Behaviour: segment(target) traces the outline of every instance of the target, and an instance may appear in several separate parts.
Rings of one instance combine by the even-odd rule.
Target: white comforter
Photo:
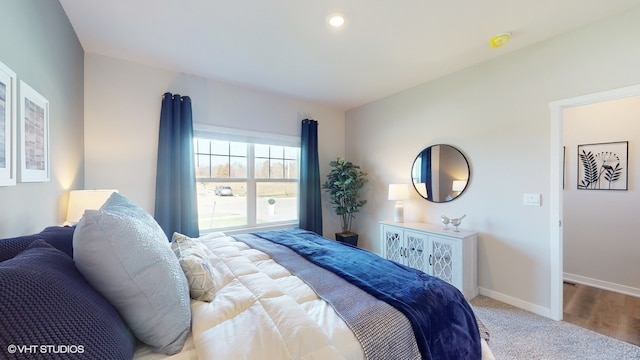
[[[362,347],[349,328],[328,303],[321,299],[304,283],[265,254],[229,237],[218,237],[202,240],[213,253],[210,260],[221,276],[218,280],[220,287],[214,300],[210,303],[192,300],[192,332],[182,352],[167,359],[173,360],[192,359],[322,359],[364,359]],[[159,359],[168,357],[152,353],[142,345],[136,352],[135,359]],[[483,339],[483,359],[493,359],[491,353]]]
[[[214,300],[210,303],[192,300],[192,334],[183,351],[170,359],[192,358],[194,353],[201,359],[363,359],[364,355],[360,344],[345,323],[327,303],[319,298],[308,286],[265,254],[229,237],[202,240],[212,251],[211,262],[221,275],[219,289]],[[136,359],[153,359],[154,354],[141,347],[136,353]]]

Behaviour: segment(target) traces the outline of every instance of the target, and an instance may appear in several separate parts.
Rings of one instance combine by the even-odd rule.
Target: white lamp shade
[[[454,180],[452,184],[452,191],[462,192],[461,191],[466,187],[467,183],[467,181],[465,180]]]
[[[67,215],[65,224],[74,224],[78,223],[83,215],[85,210],[97,210],[103,205],[112,193],[117,192],[117,190],[110,189],[112,190],[74,190],[70,191],[68,205]]]
[[[408,185],[406,184],[391,184],[389,185],[388,194],[388,199],[391,200],[404,200],[409,199],[409,194]]]

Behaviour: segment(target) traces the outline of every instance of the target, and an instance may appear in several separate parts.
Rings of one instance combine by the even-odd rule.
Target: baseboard
[[[502,293],[480,287],[479,288],[479,292],[480,294],[502,302],[519,308],[548,318],[552,318],[550,309],[509,296]]]
[[[636,297],[640,297],[640,289],[618,284],[596,279],[586,277],[565,272],[563,275],[563,279],[568,282],[577,283],[594,287],[615,292],[624,294]]]
[[[519,308],[548,318],[553,319],[550,309],[534,304],[522,300],[505,294],[484,288],[478,287],[479,294]],[[640,297],[640,289],[627,286],[589,278],[573,274],[565,273],[563,275],[564,280],[569,282],[578,283],[594,287],[612,291],[636,297]]]

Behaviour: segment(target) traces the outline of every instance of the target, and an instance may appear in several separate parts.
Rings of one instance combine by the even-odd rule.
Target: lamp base
[[[404,221],[404,209],[403,205],[401,201],[397,201],[394,208],[394,222],[399,223],[403,223]]]

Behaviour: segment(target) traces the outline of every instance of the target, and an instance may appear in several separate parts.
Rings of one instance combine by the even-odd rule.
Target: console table
[[[461,291],[465,298],[470,299],[478,295],[477,278],[477,233],[463,230],[456,232],[452,229],[446,230],[439,226],[431,224],[410,222],[398,223],[391,221],[384,221],[379,224],[383,257],[422,271],[428,274],[442,279],[453,285]]]

